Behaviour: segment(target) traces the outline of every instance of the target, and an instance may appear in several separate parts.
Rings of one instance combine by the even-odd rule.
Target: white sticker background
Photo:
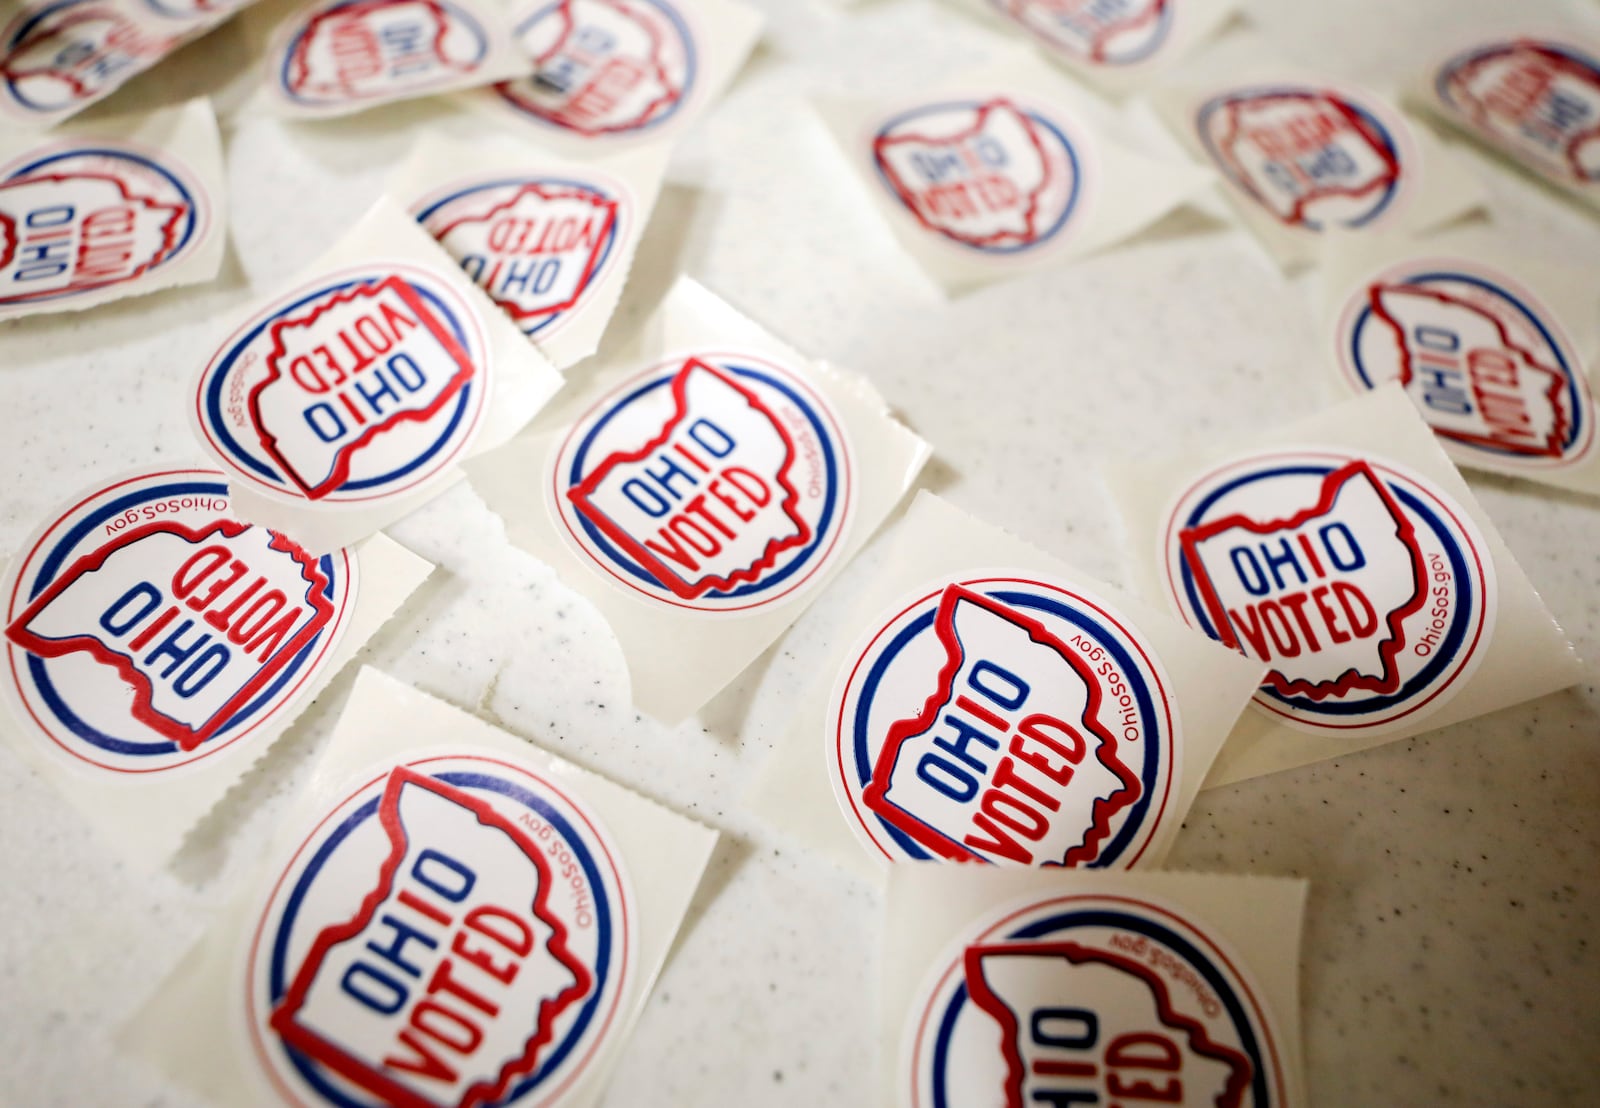
[[[1141,833],[1149,835],[1137,865],[1160,865],[1217,752],[1261,678],[1263,667],[1204,639],[1167,616],[1071,571],[1052,557],[927,493],[920,493],[897,528],[889,561],[855,606],[854,633],[818,668],[815,688],[799,707],[792,730],[771,756],[745,803],[765,820],[826,854],[837,863],[867,875],[881,876],[887,861],[882,850],[867,851],[862,828],[853,828],[837,793],[844,788],[837,751],[841,742],[831,713],[846,673],[884,619],[912,599],[953,582],[992,577],[994,566],[1031,574],[1097,600],[1122,617],[1155,653],[1155,672],[1164,678],[1179,746],[1171,767],[1171,793],[1158,825]],[[874,822],[875,835],[887,834]]]
[[[1332,392],[1342,397],[1397,378],[1410,364],[1412,399],[1437,430],[1445,452],[1460,466],[1500,473],[1600,496],[1600,458],[1590,368],[1600,351],[1600,331],[1593,308],[1600,302],[1600,285],[1589,271],[1519,255],[1508,241],[1480,232],[1458,232],[1418,242],[1402,240],[1344,241],[1330,250],[1321,279],[1322,339]]]
[[[467,102],[505,122],[521,124],[545,149],[569,157],[584,157],[641,143],[676,140],[714,102],[741,67],[758,38],[763,16],[738,0],[571,0],[569,23],[552,0],[522,0],[508,9],[518,44],[533,60],[534,76],[466,94]]]
[[[1242,35],[1181,76],[1182,83],[1151,97],[1164,123],[1190,155],[1219,171],[1220,186],[1239,218],[1286,271],[1315,263],[1335,234],[1418,233],[1446,224],[1480,206],[1485,198],[1468,161],[1413,122],[1380,93],[1288,67],[1260,62],[1260,44]],[[1211,140],[1211,150],[1201,138],[1202,125]],[[1313,222],[1333,230],[1311,230]],[[1264,199],[1247,192],[1245,182]]]
[[[661,967],[715,843],[716,833],[676,815],[631,792],[377,672],[366,668],[358,677],[343,714],[300,802],[282,824],[279,839],[257,879],[225,909],[206,938],[186,957],[148,1005],[128,1022],[121,1037],[124,1045],[200,1095],[230,1103],[280,1104],[281,1100],[263,1080],[252,1057],[244,1017],[244,966],[248,964],[249,944],[268,885],[284,867],[307,832],[334,805],[351,792],[352,782],[368,781],[395,766],[454,756],[503,759],[555,784],[595,816],[619,849],[617,862],[636,903],[637,964],[616,1004],[616,1018],[598,1042],[579,1079],[567,1089],[560,1103],[578,1106],[595,1102]]]
[[[816,108],[858,181],[899,242],[943,289],[952,292],[1078,259],[1138,232],[1209,187],[1213,175],[1194,163],[1152,158],[1110,139],[1121,130],[1116,112],[1082,92],[1028,51],[1017,50],[1003,62],[894,101],[820,101]]]
[[[1436,119],[1596,209],[1600,209],[1600,146],[1593,131],[1600,118],[1600,28],[1593,23],[1560,25],[1542,13],[1525,19],[1493,18],[1448,33],[1441,45],[1429,48],[1427,65],[1416,72],[1406,98]]]
[[[199,100],[139,117],[117,117],[65,126],[44,136],[0,132],[0,320],[34,314],[80,310],[121,298],[214,279],[226,248],[227,208],[222,148],[209,103]]]
[[[582,162],[561,159],[497,137],[465,142],[430,132],[388,182],[387,193],[419,218],[492,297],[518,310],[511,316],[555,367],[564,370],[595,351],[625,286],[640,236],[649,220],[670,151],[664,144],[642,147]]]
[[[581,592],[605,614],[627,658],[633,701],[662,722],[678,722],[696,710],[743,669],[790,624],[833,575],[855,555],[912,482],[930,452],[926,444],[892,418],[866,382],[809,361],[691,280],[682,278],[638,336],[599,368],[585,389],[565,397],[525,436],[468,466],[474,487],[505,521],[510,539],[554,568],[567,585]],[[848,449],[848,478],[817,484],[816,496],[834,496],[826,534],[819,529],[807,545],[774,550],[773,558],[804,558],[800,563],[773,562],[790,576],[758,593],[781,591],[782,596],[751,606],[711,599],[680,602],[654,580],[633,575],[578,549],[574,535],[585,535],[586,551],[601,548],[567,507],[554,513],[553,468],[564,449],[584,445],[571,426],[645,368],[677,364],[696,352],[721,352],[731,361],[776,365],[814,396],[813,413],[823,427],[836,420],[828,439]],[[654,431],[673,410],[659,387],[652,418],[635,428],[601,428],[637,447],[638,433]],[[731,493],[729,513],[749,512],[753,502]],[[624,466],[596,495],[602,496],[628,474]],[[805,456],[794,458],[795,471],[808,472]],[[725,509],[707,500],[704,507],[714,515]],[[766,511],[776,511],[781,502],[770,495]],[[753,408],[746,412],[758,427],[764,422]],[[815,442],[813,429],[795,443]],[[786,540],[801,525],[786,523]],[[682,541],[665,534],[657,545]],[[798,587],[789,583],[805,573],[810,575]]]
[[[1294,1108],[1305,1103],[1301,1057],[1298,977],[1306,882],[1291,879],[1168,873],[996,870],[957,866],[898,866],[890,872],[885,922],[883,997],[877,1046],[884,1085],[877,1102],[928,1108],[927,1096],[913,1097],[911,1060],[919,1038],[926,1039],[934,1028],[919,1036],[926,1003],[969,944],[995,929],[996,922],[1037,905],[1120,907],[1145,918],[1178,920],[1233,966],[1231,976],[1250,991],[1241,1001],[1258,1011],[1270,1032],[1278,1066],[1272,1082],[1284,1095],[1267,1100],[1273,1108]],[[1000,1028],[986,1016],[969,1022],[988,1025],[951,1052],[959,1060],[965,1046],[966,1067],[956,1061],[947,1070],[952,1086],[967,1088],[974,1098],[951,1103],[1004,1102],[1006,1067],[1000,1057]],[[1119,1015],[1104,997],[1108,1021]],[[1260,1104],[1248,1095],[1236,1103]],[[981,1043],[993,1043],[990,1056]]]
[[[337,483],[329,472],[343,455],[351,469],[425,448],[431,438],[447,433],[448,441],[426,458],[453,451],[454,462],[439,462],[420,476],[403,473],[404,489],[390,482],[370,494],[356,489],[311,500],[286,479],[269,483],[252,469],[271,456],[243,401],[245,381],[257,382],[250,345],[220,379],[204,366],[188,401],[196,437],[227,470],[236,511],[244,518],[292,533],[307,549],[324,550],[349,544],[393,521],[439,493],[460,475],[455,462],[505,441],[528,422],[561,385],[561,377],[415,221],[387,201],[381,201],[341,241],[265,303],[293,302],[295,295],[370,272],[412,273],[429,288],[438,288],[466,316],[456,322],[477,337],[485,356],[468,383],[477,415],[474,428],[437,430],[438,420],[395,419],[392,408],[380,435],[353,440],[354,424],[339,433],[346,442],[342,455],[321,450],[319,424],[302,423],[292,392],[284,401],[274,426],[292,430],[300,467],[320,485]],[[368,350],[361,336],[324,335],[297,325],[282,329],[291,345],[297,332],[306,330],[305,350],[290,350],[296,357],[352,363],[345,350]],[[221,367],[241,328],[262,310],[254,309],[220,336],[212,365]],[[385,291],[380,303],[404,309],[404,288]],[[230,453],[219,427],[248,453],[251,463]],[[344,419],[328,400],[326,419]],[[306,314],[289,313],[285,320],[303,320]],[[263,403],[263,426],[272,414]],[[428,388],[440,385],[436,374]],[[327,380],[312,382],[323,389]]]
[[[160,62],[182,44],[205,33],[231,17],[254,0],[223,0],[219,3],[189,0],[35,0],[20,7],[0,32],[0,65],[8,75],[0,81],[0,118],[29,129],[43,129],[61,121],[116,91],[126,81]]]
[[[350,577],[356,579],[352,605],[337,614],[342,622],[331,652],[317,662],[297,691],[271,709],[274,713],[245,737],[162,772],[122,772],[135,764],[130,758],[112,759],[103,768],[68,754],[17,711],[22,706],[8,687],[4,734],[12,749],[59,789],[66,800],[115,848],[143,866],[156,866],[177,850],[185,834],[270,747],[293,722],[300,709],[312,700],[421,583],[432,567],[380,533],[351,550],[334,552],[336,562],[350,558]],[[58,680],[72,681],[79,674],[102,686],[107,679],[98,664],[78,655],[47,667]],[[36,566],[22,557],[38,541],[35,535],[13,561],[5,577],[5,595],[9,596],[17,573],[35,574]],[[221,473],[185,470],[157,484],[181,481],[222,483]],[[190,525],[206,524],[218,518],[215,512],[190,510],[177,516],[157,515],[158,520],[175,518]],[[3,644],[13,671],[27,663],[27,653],[14,643]],[[100,547],[80,541],[75,558]],[[56,533],[50,540],[58,545],[63,537]],[[125,727],[119,738],[134,734]],[[105,724],[113,715],[93,720]],[[198,627],[190,638],[206,633]],[[19,613],[6,615],[7,624]]]
[[[318,119],[350,114],[395,101],[458,91],[524,75],[532,63],[514,43],[508,16],[496,0],[311,0],[266,0],[248,12],[239,22],[260,62],[259,83],[251,107],[289,118]]]
[[[960,7],[1011,33],[1025,36],[1041,53],[1102,92],[1119,97],[1143,89],[1223,30],[1240,12],[1239,0],[1134,0],[1118,5],[1100,5],[1112,13],[1109,18],[1097,15],[1092,4],[1060,5],[1050,0],[954,0]]]
[[[1271,433],[1169,461],[1111,466],[1106,473],[1125,525],[1131,560],[1145,596],[1171,606],[1156,558],[1163,557],[1161,536],[1174,501],[1199,476],[1232,459],[1270,449],[1299,452],[1321,448],[1393,464],[1422,478],[1460,508],[1483,539],[1497,592],[1492,631],[1477,645],[1476,671],[1447,701],[1428,715],[1395,723],[1392,730],[1354,730],[1325,735],[1307,734],[1254,709],[1240,719],[1205,783],[1212,787],[1337,756],[1447,725],[1561,689],[1579,679],[1582,671],[1568,642],[1493,526],[1401,389],[1391,385]]]

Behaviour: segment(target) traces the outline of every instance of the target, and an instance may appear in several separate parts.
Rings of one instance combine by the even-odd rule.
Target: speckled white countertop
[[[1241,232],[1186,215],[1106,257],[945,302],[895,248],[800,105],[806,96],[900,90],[990,58],[998,42],[934,0],[884,0],[847,11],[818,0],[763,0],[769,34],[731,92],[680,148],[616,328],[642,319],[681,268],[802,349],[865,373],[938,452],[928,482],[946,497],[1108,581],[1125,581],[1118,536],[1096,461],[1295,417],[1317,406],[1313,317],[1302,282],[1285,282]],[[1593,660],[1582,687],[1429,736],[1201,795],[1173,856],[1175,867],[1301,875],[1313,881],[1302,977],[1309,1086],[1319,1105],[1569,1105],[1600,1102],[1600,699]],[[858,563],[783,640],[690,724],[665,730],[633,712],[617,646],[593,610],[505,540],[498,523],[462,485],[391,531],[442,569],[370,646],[363,660],[721,829],[725,836],[611,1089],[608,1105],[870,1104],[880,893],[767,831],[738,801],[804,691],[866,565]],[[411,108],[303,127],[251,118],[228,136],[233,250],[216,285],[0,327],[0,550],[11,550],[44,512],[77,488],[132,464],[194,458],[179,395],[232,313],[306,263],[367,207],[419,121],[448,119],[441,110]],[[111,1034],[201,931],[231,885],[251,868],[271,825],[322,744],[350,686],[348,673],[333,685],[186,850],[175,874],[146,879],[119,864],[32,773],[0,750],[0,1100],[29,1105],[190,1104],[182,1092],[113,1052]],[[1474,475],[1472,486],[1585,658],[1600,659],[1600,504]],[[1340,76],[1381,80],[1402,74],[1435,27],[1496,2],[1257,0],[1256,24],[1289,54]],[[1499,219],[1529,250],[1591,264],[1600,253],[1600,223],[1478,158]],[[156,96],[236,57],[226,37],[194,46],[175,72],[126,92]]]

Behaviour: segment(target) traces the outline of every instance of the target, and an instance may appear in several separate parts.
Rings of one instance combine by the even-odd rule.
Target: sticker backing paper
[[[1134,234],[1208,188],[1214,177],[1200,166],[1150,158],[1107,138],[1120,128],[1115,115],[1028,52],[1018,51],[1001,63],[910,96],[875,102],[822,101],[817,108],[842,153],[904,249],[949,293],[1081,258]]]
[[[1187,622],[1269,666],[1268,677],[1217,759],[1208,787],[1326,759],[1444,726],[1561,689],[1580,679],[1582,670],[1564,635],[1404,392],[1394,383],[1267,435],[1168,462],[1125,464],[1108,473],[1147,595],[1161,598]]]
[[[675,142],[716,100],[736,74],[758,38],[763,16],[746,4],[730,0],[523,0],[510,9],[517,43],[532,61],[533,75],[466,94],[472,106],[526,126],[544,148],[569,157],[584,157],[649,141]]]
[[[388,193],[411,212],[556,367],[564,370],[594,352],[622,293],[640,237],[654,205],[670,151],[664,144],[640,147],[583,162],[563,160],[502,139],[463,142],[429,133],[389,183]]]
[[[1219,171],[1223,189],[1240,218],[1281,266],[1290,270],[1316,262],[1329,239],[1350,234],[1418,233],[1447,224],[1481,205],[1484,196],[1466,160],[1376,92],[1281,66],[1223,66],[1224,58],[1212,58],[1205,72],[1226,74],[1209,80],[1185,75],[1185,85],[1161,91],[1152,101],[1169,129],[1190,154]]]
[[[344,115],[400,100],[467,89],[527,74],[532,64],[515,44],[506,12],[495,0],[299,0],[263,0],[240,20],[261,63],[253,107],[284,117],[314,119]]]
[[[287,531],[310,549],[325,550],[349,544],[407,514],[449,486],[462,459],[503,442],[525,425],[561,385],[561,377],[428,234],[389,201],[380,201],[340,242],[234,327],[198,375],[191,402],[191,423],[200,442],[227,471],[235,510],[245,519]]]
[[[1460,232],[1422,240],[1352,240],[1331,250],[1322,274],[1325,360],[1340,393],[1361,392],[1398,380],[1457,465],[1511,475],[1591,495],[1600,495],[1600,452],[1595,445],[1595,403],[1588,369],[1600,350],[1594,307],[1600,300],[1600,288],[1591,271],[1520,256],[1502,241],[1482,232]]]
[[[627,658],[634,703],[661,722],[678,723],[704,704],[779,636],[871,535],[909,487],[929,454],[929,447],[893,418],[867,382],[804,358],[695,282],[682,278],[638,336],[540,421],[535,431],[468,466],[473,485],[506,524],[509,539],[546,563],[605,614]]]
[[[284,823],[262,869],[122,1034],[123,1044],[193,1091],[226,1104],[417,1104],[588,1105],[597,1101],[662,966],[716,840],[716,833],[377,672],[363,669],[309,787]]]
[[[317,556],[279,534],[242,523],[232,515],[223,475],[211,470],[140,470],[82,495],[27,539],[3,578],[5,672],[0,694],[10,711],[5,733],[12,747],[111,843],[145,866],[162,862],[178,848],[184,835],[267,750],[301,711],[424,579],[432,567],[380,534],[355,547]]]
[[[38,313],[72,311],[165,288],[208,281],[216,276],[226,247],[225,176],[217,126],[208,102],[196,100],[166,111],[68,125],[46,135],[0,132],[0,320]]]
[[[746,803],[764,818],[853,869],[880,875],[886,863],[937,860],[1019,866],[1122,868],[1160,865],[1215,755],[1262,678],[1264,667],[1221,647],[1175,621],[1076,573],[1053,558],[924,491],[898,524],[887,564],[856,605],[852,630],[822,668],[814,692],[797,705],[795,723],[766,766]]]
[[[1306,1104],[1301,1055],[1298,980],[1300,939],[1307,887],[1304,881],[1280,878],[1137,872],[1100,873],[978,870],[970,867],[900,866],[891,871],[885,925],[883,1014],[878,1045],[886,1086],[879,1102],[912,1108],[946,1105],[1122,1104],[1147,1103],[1291,1108]]]

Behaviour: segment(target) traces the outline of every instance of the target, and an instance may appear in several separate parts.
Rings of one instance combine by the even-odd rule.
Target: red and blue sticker
[[[299,845],[267,895],[249,946],[244,1003],[252,1052],[264,1077],[288,1103],[365,1108],[376,1103],[441,1108],[554,1104],[585,1076],[617,1023],[636,968],[638,916],[617,847],[588,806],[557,784],[522,766],[487,756],[460,754],[422,758],[376,775],[336,802]]]
[[[317,503],[336,504],[369,502],[409,491],[441,473],[461,457],[479,428],[488,389],[485,342],[474,310],[439,276],[401,263],[381,263],[323,276],[274,300],[228,338],[201,376],[194,405],[198,431],[215,454],[257,490]]]
[[[1175,907],[1129,896],[1078,895],[1033,902],[988,922],[940,961],[911,1016],[901,1062],[901,1103],[917,1108],[954,1108],[981,1103],[1007,1106],[1158,1103],[1235,1108],[1270,1108],[1286,1104],[1287,1084],[1280,1035],[1256,985],[1238,958],[1200,922]]]
[[[1217,469],[1188,486],[1166,518],[1161,556],[1171,597],[1186,622],[1246,656],[1269,664],[1254,704],[1291,726],[1311,732],[1395,729],[1436,710],[1457,692],[1480,660],[1494,622],[1496,596],[1494,568],[1483,536],[1463,509],[1426,479],[1376,459],[1310,451],[1254,455]]]
[[[1481,135],[1505,147],[1557,179],[1585,186],[1600,181],[1600,60],[1571,44],[1521,37],[1476,47],[1447,60],[1435,73],[1434,89],[1441,102]]]
[[[195,172],[169,155],[160,155],[110,139],[83,144],[67,142],[31,154],[0,169],[0,312],[35,304],[62,302],[137,280],[188,257],[205,239],[214,219],[212,200]]]
[[[683,13],[668,0],[560,0],[536,6],[516,27],[517,40],[535,62],[533,77],[495,85],[495,92],[507,106],[536,121],[585,137],[637,134],[651,130],[676,117],[693,92],[699,63],[694,35]]]
[[[52,751],[82,765],[128,774],[168,771],[196,762],[278,722],[326,665],[348,623],[356,591],[356,564],[347,551],[315,557],[282,535],[231,519],[223,475],[205,470],[173,470],[126,478],[80,499],[40,531],[20,555],[5,584],[6,697],[20,719]]]
[[[1063,56],[1093,66],[1117,67],[1134,65],[1149,59],[1161,49],[1170,34],[1175,6],[1183,0],[988,0],[990,7]]]
[[[609,272],[619,253],[619,240],[634,219],[634,205],[623,187],[593,177],[531,176],[496,176],[459,182],[433,194],[414,207],[413,214],[527,335],[548,338],[583,304],[586,293]]]
[[[888,861],[939,860],[1025,866],[1128,867],[1137,864],[1169,809],[1177,769],[1179,721],[1156,655],[1135,629],[1100,600],[1072,588],[1018,573],[973,576],[928,592],[895,612],[852,653],[829,702],[829,767],[837,799],[851,828],[871,854]]]
[[[276,63],[278,93],[290,104],[311,108],[337,108],[417,95],[467,79],[488,57],[489,34],[467,9],[446,0],[335,0],[298,15],[296,26],[288,32]]]
[[[988,255],[1016,255],[1055,241],[1080,207],[1084,172],[1082,146],[1068,137],[1066,125],[1037,110],[1002,97],[983,101],[953,101],[924,105],[898,114],[880,125],[871,140],[873,161],[880,183],[919,225],[942,240]]]
[[[575,422],[557,451],[551,475],[551,508],[567,538],[587,561],[628,591],[680,610],[719,613],[752,611],[791,597],[836,563],[853,507],[854,479],[850,452],[839,423],[822,396],[801,375],[755,355],[706,351],[651,367],[620,384]]]
[[[1457,450],[1505,466],[1533,469],[1563,468],[1587,459],[1594,442],[1594,403],[1580,362],[1553,313],[1507,275],[1480,263],[1453,261],[1409,262],[1389,269],[1365,284],[1343,312],[1338,339],[1341,363],[1351,384],[1368,390],[1398,379],[1438,437]]]
[[[0,34],[0,79],[11,109],[21,114],[51,117],[74,111],[109,93],[129,78],[158,61],[182,40],[185,28],[159,29],[138,18],[138,10],[112,0],[60,0],[23,10]]]
[[[1195,123],[1201,145],[1231,183],[1284,226],[1313,231],[1362,228],[1377,221],[1393,208],[1406,180],[1412,155],[1403,147],[1399,122],[1384,120],[1376,108],[1332,89],[1287,86],[1240,89],[1211,98],[1197,111]]]

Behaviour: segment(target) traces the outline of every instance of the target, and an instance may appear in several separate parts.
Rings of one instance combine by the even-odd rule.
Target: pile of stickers
[[[1312,418],[1115,472],[1141,598],[1119,592],[924,492],[906,508],[840,642],[749,801],[768,822],[887,887],[883,1048],[896,1104],[1303,1104],[1297,985],[1303,882],[1158,872],[1198,791],[1435,729],[1577,681],[1573,652],[1454,464],[1600,495],[1600,459],[1584,359],[1597,353],[1594,274],[1518,257],[1489,232],[1435,231],[1483,203],[1468,160],[1379,93],[1265,61],[1271,49],[1228,27],[1232,0],[965,0],[1019,39],[1004,64],[879,102],[820,102],[815,108],[903,248],[952,293],[1101,251],[1217,188],[1284,269],[1322,267],[1328,383],[1353,395]],[[0,317],[70,310],[215,277],[224,251],[223,160],[212,106],[202,100],[135,118],[62,122],[236,13],[257,68],[237,75],[239,110],[318,120],[413,96],[448,96],[492,121],[487,139],[425,134],[366,216],[301,273],[223,329],[183,400],[211,469],[155,467],[107,478],[42,521],[2,581],[8,740],[129,858],[158,866],[431,571],[381,530],[465,477],[525,547],[606,616],[627,659],[635,705],[666,724],[686,720],[777,640],[906,498],[931,452],[863,378],[795,351],[685,276],[626,344],[589,364],[619,298],[676,139],[712,104],[756,42],[759,17],[730,0],[191,0],[31,0],[0,37]],[[597,1099],[669,949],[715,840],[714,832],[368,669],[259,874],[130,1026],[124,1045],[219,1104],[584,1105]],[[1569,34],[1507,26],[1440,51],[1405,100],[1600,210],[1600,50]],[[1135,89],[1168,130],[1133,125]]]

